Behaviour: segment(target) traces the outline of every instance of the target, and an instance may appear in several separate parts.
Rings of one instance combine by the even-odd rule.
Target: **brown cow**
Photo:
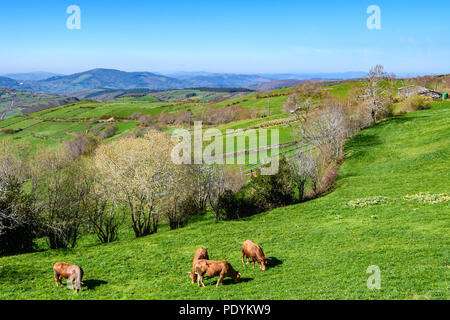
[[[197,250],[194,257],[192,266],[192,270],[193,271],[189,272],[191,280],[192,280],[192,284],[194,284],[196,280],[195,265],[197,261],[202,259],[209,260],[209,258],[208,253],[206,249],[201,247],[202,248],[197,249]]]
[[[195,272],[197,275],[197,281],[199,288],[201,283],[204,288],[206,286],[203,282],[203,277],[205,273],[210,277],[219,275],[219,278],[216,285],[217,288],[225,277],[229,277],[233,279],[236,283],[240,281],[241,275],[239,272],[234,270],[230,263],[226,261],[216,261],[206,260],[202,259],[197,261],[195,265]]]
[[[267,261],[271,259],[265,257],[264,253],[261,247],[250,240],[248,240],[243,243],[241,251],[242,253],[242,262],[244,265],[244,257],[247,261],[247,265],[249,262],[249,258],[252,260],[253,264],[253,268],[255,268],[255,262],[259,263],[262,270],[266,270],[267,262]]]
[[[70,280],[74,289],[77,294],[80,289],[82,284],[83,284],[82,280],[84,273],[83,269],[80,267],[72,264],[64,263],[56,263],[53,268],[54,272],[54,279],[58,287],[61,285],[62,287],[62,279],[64,278]]]

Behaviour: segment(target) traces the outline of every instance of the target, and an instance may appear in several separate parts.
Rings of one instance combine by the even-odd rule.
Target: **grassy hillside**
[[[39,93],[21,90],[17,90],[6,88],[0,88],[0,120],[10,118],[19,115],[32,113],[41,110],[78,101],[76,98]]]
[[[281,122],[271,123],[275,120],[289,117],[290,115],[282,112],[282,106],[290,89],[286,88],[264,93],[273,95],[270,99],[270,117],[261,117],[268,112],[269,97],[258,97],[254,94],[231,89],[212,89],[199,89],[188,90],[171,90],[163,92],[156,92],[149,95],[138,97],[122,97],[107,101],[101,102],[90,100],[85,100],[60,106],[5,120],[0,122],[0,139],[11,138],[15,142],[28,142],[33,148],[60,145],[65,141],[73,139],[77,134],[84,133],[87,128],[90,133],[97,126],[97,122],[114,117],[119,129],[114,138],[116,138],[133,130],[139,124],[131,117],[136,114],[149,115],[157,117],[162,113],[176,114],[189,110],[196,116],[208,110],[233,106],[242,110],[258,110],[259,114],[258,118],[232,122],[219,126],[219,130],[257,128],[270,126],[282,129],[282,143],[295,140],[291,135],[292,129],[285,125],[280,126]],[[215,98],[226,99],[220,102],[213,102]],[[166,130],[170,132],[174,129],[170,126]]]
[[[173,232],[164,226],[154,235],[139,239],[126,232],[122,233],[120,242],[101,246],[89,237],[83,238],[78,247],[72,250],[54,250],[0,258],[0,299],[450,299],[448,287],[450,261],[449,252],[449,202],[426,204],[403,198],[421,192],[448,193],[450,144],[450,103],[437,102],[430,109],[387,119],[354,137],[346,146],[346,158],[332,191],[324,197],[305,203],[278,209],[238,221],[215,223],[212,216],[206,215],[192,222],[185,228]],[[212,259],[226,259],[242,273],[243,281],[234,285],[228,278],[218,290],[214,285],[217,279],[206,279],[207,288],[198,288],[190,283],[187,273],[190,269],[194,252],[198,246],[206,246]],[[84,266],[86,287],[77,295],[65,288],[57,288],[52,279],[52,265],[60,260]],[[263,247],[266,255],[273,258],[269,269],[264,272],[241,264],[240,246],[245,239],[252,239]],[[377,265],[381,270],[381,290],[369,290],[365,284],[370,275],[365,272],[370,265]],[[347,204],[351,201],[374,196],[388,198],[384,203],[355,208]]]

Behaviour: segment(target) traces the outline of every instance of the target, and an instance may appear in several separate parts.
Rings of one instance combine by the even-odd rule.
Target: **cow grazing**
[[[252,260],[253,264],[253,268],[255,268],[255,262],[259,263],[262,270],[266,270],[267,263],[270,259],[265,257],[264,253],[261,247],[250,240],[248,240],[243,243],[241,251],[242,251],[242,262],[244,265],[244,257],[246,260],[248,265],[249,261],[249,257]]]
[[[84,273],[83,269],[80,267],[72,264],[64,263],[56,263],[53,268],[54,272],[54,279],[58,287],[61,285],[62,287],[62,280],[63,278],[67,279],[71,282],[74,289],[77,294],[83,284],[82,280]]]
[[[217,288],[225,277],[229,277],[233,279],[236,283],[240,281],[241,275],[238,271],[235,271],[229,262],[225,261],[218,261],[206,260],[202,259],[197,261],[194,268],[197,276],[197,281],[199,288],[201,284],[204,288],[203,278],[204,274],[208,275],[209,277],[213,277],[219,275],[219,278],[216,285]]]
[[[201,247],[196,252],[193,261],[192,267],[192,271],[190,272],[189,272],[191,280],[192,280],[192,284],[194,284],[196,280],[195,265],[197,261],[202,259],[209,260],[209,258],[208,253],[206,249]]]

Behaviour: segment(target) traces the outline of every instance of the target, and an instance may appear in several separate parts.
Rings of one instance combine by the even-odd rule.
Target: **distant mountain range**
[[[0,76],[0,87],[14,88],[20,86],[19,82],[16,81],[16,80],[9,78]]]
[[[207,77],[211,78],[219,76],[227,77],[232,76],[249,76],[254,79],[260,78],[271,81],[291,79],[302,80],[316,79],[329,80],[335,80],[354,79],[367,77],[367,72],[353,72],[331,73],[277,73],[271,74],[267,73],[257,74],[235,74],[213,73],[201,71],[188,72],[182,71],[180,72],[161,74],[171,77],[183,80],[187,80],[198,77]]]
[[[319,79],[335,80],[365,77],[366,73],[362,72],[303,74],[231,74],[200,72],[181,72],[166,75],[148,72],[128,72],[110,69],[94,69],[89,71],[68,75],[54,75],[50,73],[42,72],[23,74],[9,74],[10,77],[0,76],[0,87],[5,87],[36,92],[71,95],[77,92],[101,88],[106,89],[132,89],[143,88],[153,90],[162,90],[203,87],[218,88],[250,88],[265,83],[282,80],[296,80]],[[47,79],[47,75],[53,75]]]
[[[301,84],[305,81],[303,80],[288,79],[284,80],[277,80],[263,83],[251,86],[249,86],[249,89],[260,91],[268,91],[273,90],[290,87],[296,86]]]
[[[43,71],[36,71],[38,72],[20,73],[12,73],[1,75],[4,77],[10,78],[15,80],[18,81],[35,81],[44,80],[53,77],[57,76],[61,76],[61,74],[57,74]]]
[[[337,80],[356,79],[363,78],[367,77],[367,72],[343,72],[341,73],[303,73],[295,74],[297,73],[281,74],[264,74],[263,76],[270,78],[273,80],[293,79],[302,80],[309,80],[313,79],[322,80]]]
[[[56,94],[71,94],[76,92],[99,88],[120,89],[146,88],[155,90],[160,89],[164,89],[179,88],[183,87],[182,81],[164,76],[148,72],[126,72],[117,70],[103,69],[96,69],[88,71],[64,76],[57,76],[42,80],[34,81],[24,81],[17,87],[12,88],[27,90],[35,92],[42,92]]]

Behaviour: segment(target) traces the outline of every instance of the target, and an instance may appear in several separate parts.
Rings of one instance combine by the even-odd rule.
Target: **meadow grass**
[[[449,202],[427,204],[405,200],[404,196],[421,192],[448,193],[449,170],[450,103],[432,103],[432,108],[387,119],[360,133],[346,144],[346,159],[340,169],[338,180],[328,194],[312,201],[278,209],[236,221],[215,223],[211,214],[198,217],[183,229],[169,231],[167,226],[162,226],[157,234],[134,240],[129,229],[122,231],[120,241],[105,245],[98,244],[92,236],[85,236],[74,250],[52,250],[0,258],[0,299],[449,299]],[[242,283],[234,284],[229,278],[220,289],[214,285],[217,278],[206,279],[206,289],[191,284],[187,273],[190,269],[194,252],[200,246],[207,247],[211,259],[228,261],[242,273]],[[57,288],[52,279],[52,265],[60,260],[81,265],[85,272],[85,286],[78,295],[65,288]],[[267,271],[241,265],[240,245],[247,239],[251,239],[262,246],[267,256],[273,258]],[[370,265],[377,265],[381,271],[381,290],[368,290],[366,283],[369,276],[366,271]],[[378,205],[352,208],[346,204],[350,201],[370,197],[386,197],[389,201]]]
[[[0,122],[0,129],[8,129],[18,131],[14,133],[6,132],[0,132],[0,139],[11,138],[14,143],[27,142],[33,149],[44,148],[48,146],[54,147],[68,140],[72,139],[78,134],[85,132],[86,128],[93,129],[96,121],[113,117],[121,119],[117,123],[119,129],[115,136],[106,140],[116,139],[137,127],[138,122],[130,120],[131,115],[139,113],[157,116],[163,112],[172,113],[177,113],[181,111],[190,110],[197,115],[211,107],[218,107],[218,105],[187,101],[175,102],[153,101],[157,98],[148,99],[141,97],[139,98],[121,98],[99,103],[87,100],[79,102],[44,110],[25,116],[8,119]],[[223,132],[227,129],[244,129],[256,127],[270,121],[285,118],[290,115],[281,112],[281,107],[286,97],[271,97],[272,112],[273,116],[267,117],[237,121],[216,127]],[[239,107],[266,109],[267,98],[259,99],[254,98]],[[290,134],[284,135],[292,130],[281,127],[280,140],[293,140]],[[172,94],[191,93],[189,90],[172,92]],[[175,128],[168,128],[168,133]],[[235,100],[230,98],[228,102]]]
[[[125,101],[123,102],[114,100],[103,103],[89,103],[83,102],[61,107],[50,109],[33,114],[34,117],[45,119],[64,119],[68,120],[72,119],[97,119],[111,117],[119,117],[124,118],[129,117],[135,113],[149,114],[154,115],[160,113],[168,107],[172,105],[172,103],[164,102],[130,101]]]

